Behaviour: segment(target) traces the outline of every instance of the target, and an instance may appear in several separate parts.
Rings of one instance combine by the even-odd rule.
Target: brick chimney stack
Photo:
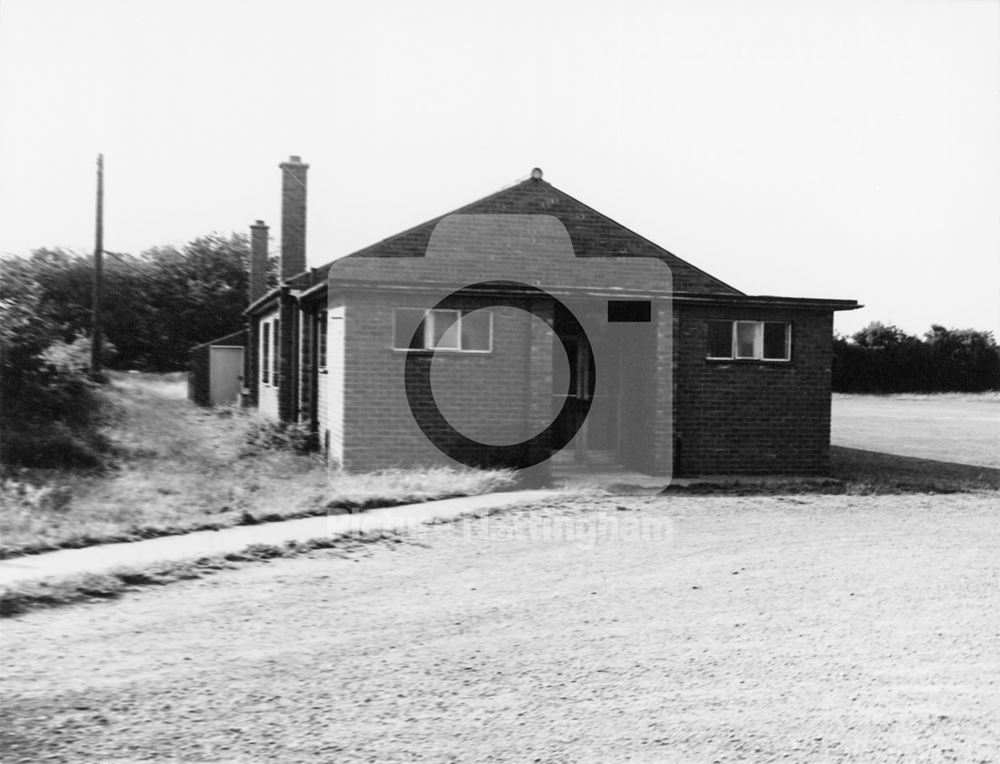
[[[248,298],[251,305],[266,294],[267,288],[268,250],[269,228],[262,220],[257,220],[250,228],[250,253]]]
[[[282,172],[282,206],[280,276],[283,282],[306,270],[306,253],[305,248],[306,236],[307,178],[308,164],[303,164],[300,157],[292,155],[288,161],[280,164]]]

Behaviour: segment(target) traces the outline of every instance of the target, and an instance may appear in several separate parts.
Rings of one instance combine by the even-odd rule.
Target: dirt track
[[[270,563],[103,603],[35,614],[3,623],[1,761],[312,761],[359,760],[663,761],[808,760],[996,761],[1000,745],[1000,526],[996,495],[610,498],[430,528],[404,543],[369,545],[358,552]]]

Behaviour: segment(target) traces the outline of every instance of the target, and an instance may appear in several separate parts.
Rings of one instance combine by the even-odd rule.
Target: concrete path
[[[356,514],[312,517],[211,531],[204,531],[133,542],[107,544],[79,549],[62,550],[0,561],[0,586],[47,578],[60,578],[89,573],[100,573],[123,567],[141,567],[162,561],[178,562],[239,552],[254,544],[279,545],[288,541],[303,541],[330,536],[343,536],[377,531],[411,528],[434,520],[454,518],[463,514],[512,505],[531,504],[555,498],[563,493],[556,490],[528,490],[457,498],[372,510]]]

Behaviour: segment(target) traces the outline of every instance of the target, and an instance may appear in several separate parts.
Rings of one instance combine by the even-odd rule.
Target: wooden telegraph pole
[[[102,338],[101,309],[102,297],[103,249],[103,154],[98,154],[97,165],[96,225],[95,230],[94,266],[93,279],[91,357],[91,371],[95,376],[101,374]]]

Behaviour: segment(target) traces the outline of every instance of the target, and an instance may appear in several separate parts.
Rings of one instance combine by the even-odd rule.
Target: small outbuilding
[[[225,405],[239,402],[244,389],[245,371],[245,350],[247,334],[246,330],[242,330],[196,346],[190,352],[188,383],[188,396],[194,403],[204,406]]]

